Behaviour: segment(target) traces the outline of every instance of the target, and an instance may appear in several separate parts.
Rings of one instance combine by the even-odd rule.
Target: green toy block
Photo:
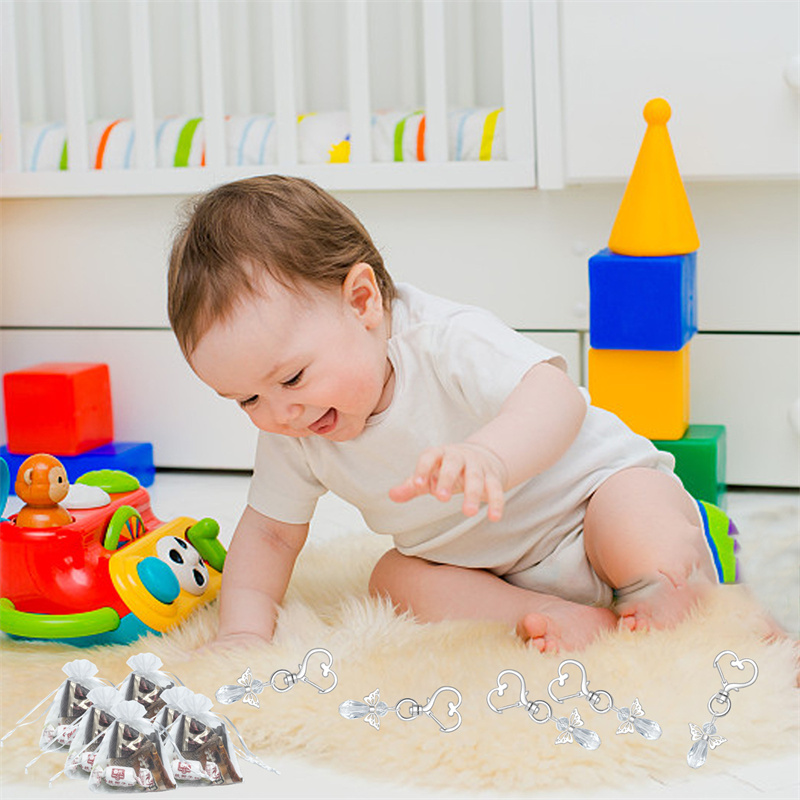
[[[653,444],[660,450],[672,453],[676,460],[675,471],[689,493],[696,499],[723,506],[726,483],[726,436],[725,427],[721,425],[690,425],[684,436],[676,440],[653,440]]]

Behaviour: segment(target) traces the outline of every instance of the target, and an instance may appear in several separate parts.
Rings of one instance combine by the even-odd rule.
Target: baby
[[[261,432],[248,502],[230,545],[222,584],[218,641],[231,643],[256,636],[269,641],[296,559],[305,542],[317,499],[328,489],[358,507],[373,532],[392,535],[394,547],[377,562],[369,590],[423,620],[476,619],[504,621],[543,652],[580,648],[617,623],[635,631],[678,622],[716,576],[698,507],[672,472],[673,458],[627,428],[615,415],[590,405],[586,395],[566,376],[564,358],[513,331],[487,311],[434,297],[408,285],[395,285],[368,233],[349,209],[307,180],[273,175],[223,185],[200,198],[174,242],[169,269],[169,318],[182,350],[195,374],[221,396],[236,401]]]

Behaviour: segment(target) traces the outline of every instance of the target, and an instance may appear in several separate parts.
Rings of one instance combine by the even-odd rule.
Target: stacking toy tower
[[[590,311],[589,389],[593,404],[615,413],[636,432],[655,441],[657,446],[676,455],[676,470],[690,493],[699,499],[716,502],[724,484],[724,426],[690,426],[690,342],[697,330],[696,257],[699,240],[666,126],[672,112],[665,99],[650,100],[643,109],[647,129],[606,248],[589,259]]]

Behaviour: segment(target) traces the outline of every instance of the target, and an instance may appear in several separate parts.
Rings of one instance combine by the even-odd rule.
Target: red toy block
[[[27,369],[6,373],[3,381],[5,402],[6,424],[9,452],[17,454],[44,452],[60,456],[78,455],[113,441],[113,422],[109,370],[106,364],[76,363],[45,363]]]

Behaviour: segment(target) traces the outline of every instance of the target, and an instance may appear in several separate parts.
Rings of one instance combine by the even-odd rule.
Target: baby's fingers
[[[501,481],[495,475],[488,475],[485,482],[486,499],[488,505],[487,516],[490,521],[498,521],[501,519],[504,507],[504,493]]]
[[[389,495],[391,499],[397,502],[405,502],[421,495],[431,493],[438,476],[438,470],[442,453],[440,448],[430,448],[422,453],[419,459],[414,474],[408,478],[402,483],[390,489]]]
[[[485,479],[484,470],[468,464],[465,468],[464,475],[464,498],[462,509],[465,516],[473,516],[479,512],[481,502],[484,496]]]
[[[448,501],[454,492],[458,492],[464,485],[463,477],[465,468],[465,460],[462,454],[456,450],[444,450],[438,470],[438,477],[435,482],[433,494],[441,501]]]

